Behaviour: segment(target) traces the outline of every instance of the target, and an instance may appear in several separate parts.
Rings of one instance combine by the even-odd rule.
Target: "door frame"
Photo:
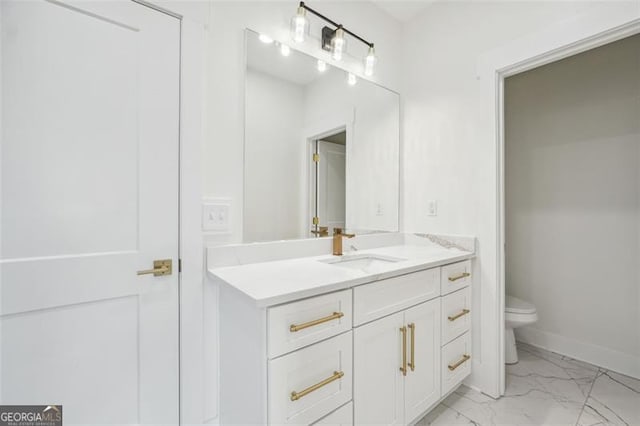
[[[307,158],[305,162],[307,170],[305,171],[308,178],[306,197],[303,197],[305,203],[308,204],[308,213],[305,221],[302,222],[308,225],[307,231],[317,226],[313,224],[312,219],[316,215],[319,198],[318,185],[317,179],[319,174],[318,169],[318,165],[314,162],[313,157],[318,147],[318,142],[322,141],[325,137],[331,136],[342,131],[348,132],[345,125],[332,130],[326,131],[316,135],[307,137],[306,140],[306,146]],[[345,168],[346,166],[346,157],[345,159]],[[315,197],[311,198],[314,193]],[[350,138],[347,135],[347,140]],[[346,148],[345,150],[345,157],[346,155]],[[306,237],[310,238],[314,237]]]
[[[345,167],[347,167],[349,158],[348,149],[348,142],[353,139],[355,110],[350,108],[343,111],[339,111],[330,117],[326,117],[304,128],[303,133],[304,148],[302,161],[306,168],[304,172],[306,176],[306,182],[303,189],[301,210],[305,216],[300,222],[302,227],[300,235],[308,235],[313,226],[312,221],[312,217],[314,216],[315,206],[311,199],[311,195],[314,191],[313,186],[315,169],[311,167],[313,157],[315,141],[342,131],[346,131],[345,162]],[[348,188],[345,188],[345,194],[348,193]]]
[[[640,10],[636,10],[635,19],[632,14],[611,17],[612,23],[582,22],[578,20],[569,27],[565,24],[538,34],[534,39],[538,44],[525,39],[516,46],[512,45],[494,52],[492,58],[485,57],[484,74],[493,76],[489,79],[492,89],[495,107],[496,188],[497,192],[496,202],[497,222],[496,249],[497,285],[496,300],[497,332],[496,359],[498,370],[496,398],[505,394],[506,369],[504,361],[505,343],[504,339],[505,329],[504,315],[506,294],[506,274],[505,251],[506,238],[505,175],[505,135],[504,82],[506,78],[613,42],[640,33]],[[550,35],[556,35],[559,30],[564,32],[563,36],[556,36],[558,41],[556,45],[545,39]],[[587,17],[584,21],[595,21],[594,17]],[[513,53],[514,46],[519,50],[518,54]],[[540,44],[547,44],[540,50]]]
[[[206,366],[203,357],[205,342],[203,337],[205,317],[203,302],[205,269],[203,233],[201,225],[201,207],[203,192],[202,144],[204,140],[205,86],[207,26],[211,18],[209,5],[190,2],[166,2],[162,0],[130,0],[180,20],[179,99],[179,255],[181,266],[178,283],[179,287],[179,355],[179,399],[178,404],[180,424],[202,424],[218,417],[218,405],[217,390],[206,388],[204,375],[218,374]],[[205,395],[212,393],[215,397],[206,402]],[[217,359],[209,359],[217,368]],[[212,381],[217,389],[217,375]],[[189,309],[181,308],[189,305]]]

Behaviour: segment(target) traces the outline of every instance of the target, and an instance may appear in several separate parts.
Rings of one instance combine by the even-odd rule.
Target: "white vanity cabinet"
[[[220,424],[301,425],[366,425],[371,424],[404,425],[415,422],[470,375],[471,273],[471,260],[457,262],[365,282],[343,289],[274,305],[260,306],[231,285],[219,285],[220,333]]]
[[[403,425],[423,413],[440,398],[440,302],[438,298],[360,326],[354,330],[354,365],[359,366],[354,371],[354,424],[376,424]]]

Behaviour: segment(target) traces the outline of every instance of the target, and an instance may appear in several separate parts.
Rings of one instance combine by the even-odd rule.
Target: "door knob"
[[[172,274],[172,259],[165,259],[161,260],[154,260],[153,265],[153,269],[137,271],[137,275],[141,275],[152,274],[155,276],[163,276]]]

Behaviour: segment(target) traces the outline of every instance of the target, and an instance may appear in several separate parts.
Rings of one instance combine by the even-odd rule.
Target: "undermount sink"
[[[321,262],[345,268],[363,270],[365,270],[406,260],[406,259],[373,254],[362,254],[358,255],[351,255],[319,260]]]

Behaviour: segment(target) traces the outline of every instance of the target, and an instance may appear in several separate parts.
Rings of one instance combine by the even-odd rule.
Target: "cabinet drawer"
[[[351,329],[352,325],[352,290],[346,290],[319,296],[268,309],[268,355],[270,359],[336,335]]]
[[[292,424],[311,424],[352,399],[352,333],[348,332],[273,360],[269,361],[268,374],[268,390],[269,394],[268,409],[269,425]]]
[[[467,286],[472,282],[471,269],[471,263],[470,259],[465,261],[447,265],[442,267],[441,284],[441,294],[444,295],[460,289]]]
[[[404,309],[439,296],[440,290],[440,268],[434,268],[384,280],[354,288],[354,325],[357,326],[384,316]]]
[[[469,331],[471,322],[471,287],[467,287],[442,297],[442,317],[441,321],[442,329],[442,345],[446,344],[455,338],[468,331]]]
[[[446,345],[442,349],[442,366],[441,370],[442,378],[442,395],[445,395],[461,383],[471,372],[471,342],[470,333],[467,332]]]
[[[353,404],[354,403],[350,402],[327,416],[316,423],[314,423],[314,426],[353,426]]]

